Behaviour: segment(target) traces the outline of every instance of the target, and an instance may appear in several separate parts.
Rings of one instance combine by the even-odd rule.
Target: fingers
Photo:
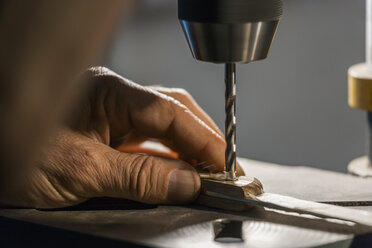
[[[133,127],[146,136],[168,140],[172,148],[189,157],[195,158],[199,161],[209,165],[215,170],[223,170],[224,166],[224,159],[225,141],[221,136],[195,115],[184,105],[170,97],[166,97],[162,94],[153,92],[145,94],[138,98],[147,99],[151,99],[152,104],[143,108],[138,108],[138,105],[132,105],[129,109],[130,116],[132,121]]]
[[[210,127],[218,133],[223,137],[224,135],[214,122],[197,103],[193,98],[186,90],[179,88],[168,88],[157,86],[151,86],[151,88],[156,90],[161,93],[165,94],[177,100],[183,104],[194,114],[203,121]],[[131,134],[130,139],[126,139],[126,145],[130,142],[137,141],[136,145],[137,144],[142,142],[146,139],[138,134],[134,134],[133,137]],[[141,152],[150,154],[154,155],[158,155],[168,157],[175,157],[173,152],[170,154],[159,154],[155,152],[150,150],[146,151],[147,150],[141,150]],[[236,175],[241,176],[246,175],[237,161]],[[126,147],[125,151],[131,151]],[[167,142],[162,142],[164,143],[168,145]],[[129,147],[133,149],[133,146]],[[139,147],[137,145],[137,150]]]
[[[159,92],[167,95],[179,101],[183,104],[193,113],[199,118],[204,121],[207,125],[217,132],[220,136],[224,137],[224,135],[215,123],[209,116],[197,103],[193,98],[186,90],[179,88],[168,88],[157,86],[151,86],[151,87]],[[245,175],[245,173],[237,161],[236,176],[241,176]]]
[[[194,168],[183,161],[144,155],[122,153],[102,143],[96,141],[80,133],[69,130],[60,130],[55,138],[53,138],[38,162],[38,166],[32,170],[25,182],[30,182],[20,190],[25,193],[18,203],[25,206],[46,208],[70,206],[94,197],[111,197],[124,198],[152,204],[176,204],[192,202],[198,195],[200,188],[200,179]]]
[[[104,71],[100,78],[105,82],[100,84],[105,92],[103,99],[104,108],[106,111],[105,115],[110,125],[110,131],[113,136],[117,136],[124,135],[133,129],[145,136],[150,137],[168,140],[175,149],[179,152],[195,159],[209,166],[211,170],[220,171],[224,170],[224,162],[225,142],[223,137],[189,110],[186,106],[173,98],[149,88],[143,87],[121,77],[109,71]]]
[[[152,88],[163,94],[167,95],[177,100],[187,107],[190,111],[203,121],[221,136],[224,136],[220,129],[218,127],[205,111],[201,108],[193,98],[186,90],[179,88],[168,88],[157,86],[151,86],[151,88]]]
[[[111,151],[105,153],[105,157],[109,164],[108,168],[103,166],[101,176],[97,179],[104,178],[101,182],[104,190],[104,196],[117,197],[129,199],[152,204],[176,204],[192,202],[198,196],[200,188],[200,179],[194,168],[183,161],[145,155],[121,153],[109,148]]]

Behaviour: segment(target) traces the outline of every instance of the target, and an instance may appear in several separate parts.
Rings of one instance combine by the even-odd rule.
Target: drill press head
[[[266,58],[270,48],[280,19],[282,14],[282,0],[178,0],[178,16],[193,56],[198,60],[216,63],[245,63]]]

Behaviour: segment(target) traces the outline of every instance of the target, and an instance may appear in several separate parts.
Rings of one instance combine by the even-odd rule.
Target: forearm
[[[75,76],[96,61],[111,33],[125,2],[120,0],[112,1],[87,1],[83,0],[61,1],[33,0],[35,1],[7,1],[2,3],[1,8],[0,35],[0,110],[1,117],[0,124],[0,178],[2,184],[15,171],[20,171],[19,167],[27,165],[38,150],[45,137],[51,133],[59,120],[67,105],[81,89],[81,85],[74,81]]]

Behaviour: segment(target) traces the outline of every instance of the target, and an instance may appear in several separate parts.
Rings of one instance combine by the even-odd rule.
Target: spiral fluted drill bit
[[[236,77],[235,79],[236,68],[235,63],[226,63],[225,66],[225,83],[226,87],[225,94],[225,111],[226,115],[225,124],[225,135],[226,143],[225,160],[225,164],[226,176],[228,180],[235,180],[236,178],[235,174],[236,168],[236,120],[235,116],[236,110]]]

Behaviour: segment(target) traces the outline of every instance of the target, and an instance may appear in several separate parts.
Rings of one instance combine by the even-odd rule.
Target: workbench
[[[24,209],[0,209],[0,247],[8,247],[1,244],[8,244],[18,245],[26,242],[28,247],[32,246],[75,247],[85,246],[96,247],[150,246],[163,247],[351,247],[372,247],[372,228],[348,222],[329,219],[327,220],[308,215],[303,215],[256,207],[244,212],[233,212],[203,207],[196,204],[185,206],[162,206],[148,205],[124,200],[108,199],[95,199],[87,203],[71,208],[48,210]],[[372,179],[361,178],[350,175],[301,166],[286,166],[250,160],[240,158],[239,162],[247,174],[259,178],[263,184],[266,192],[277,193],[308,200],[324,202],[336,202],[342,205],[358,205],[348,207],[372,211]],[[221,218],[242,223],[242,238],[241,242],[227,243],[216,242],[212,223]]]

